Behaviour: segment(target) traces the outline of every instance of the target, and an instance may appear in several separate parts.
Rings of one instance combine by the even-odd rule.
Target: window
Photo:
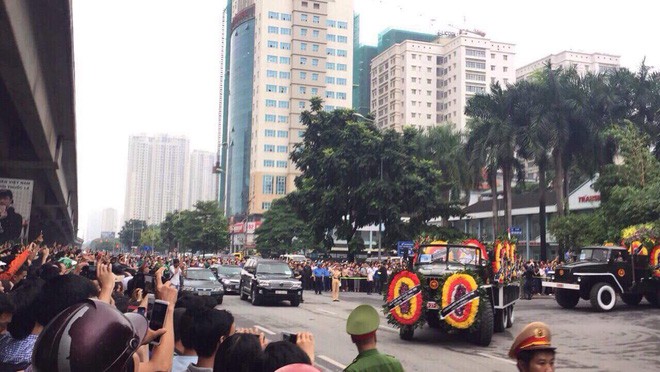
[[[268,26],[268,33],[274,34],[278,34],[278,27],[272,26]]]
[[[288,91],[288,87],[284,86],[279,86],[279,93],[287,93]]]
[[[278,45],[277,41],[268,40],[267,42],[267,46],[270,48],[277,48],[278,46]]]
[[[262,202],[262,209],[265,210],[269,210],[271,208],[271,204],[273,203],[269,202]]]
[[[339,63],[338,65],[337,63],[337,70],[340,71],[345,71],[347,70],[347,66],[348,65]]]
[[[270,11],[268,13],[268,18],[271,19],[279,19],[279,13]]]
[[[278,107],[281,108],[289,108],[289,101],[279,101],[278,103]]]
[[[276,131],[271,129],[266,129],[265,132],[265,136],[268,137],[275,137],[276,135]]]
[[[291,44],[287,42],[280,42],[280,48],[286,50],[290,50],[291,48]]]
[[[318,3],[313,3],[313,8],[316,9],[320,9],[320,4]]]
[[[317,44],[312,44],[312,51],[314,52],[318,52],[319,50],[319,45]]]
[[[277,76],[277,71],[271,70],[267,70],[267,77],[268,77],[271,78],[269,77],[276,78]]]
[[[326,48],[326,54],[330,56],[334,56],[336,53],[334,48]]]
[[[467,92],[474,93],[485,93],[485,87],[481,86],[469,85],[469,83],[466,87]]]
[[[286,153],[287,151],[287,146],[285,145],[278,145],[277,148],[277,152],[280,153]]]
[[[335,28],[336,26],[336,22],[335,20],[327,19],[326,22],[326,26],[329,27]]]
[[[302,65],[306,65],[307,61],[307,58],[305,57],[300,57],[300,64]]]
[[[495,67],[497,66],[494,65],[489,66],[491,67],[491,71],[495,71]]]
[[[301,109],[305,109],[305,102],[303,101],[299,101],[299,108]]]
[[[411,56],[413,60],[417,59],[416,56],[417,58],[417,54],[412,53]]]
[[[335,93],[332,91],[326,91],[326,98],[335,98]]]
[[[277,161],[277,165],[275,165],[279,168],[287,168],[287,161]]]
[[[286,21],[291,21],[291,15],[286,13],[281,13],[281,20]]]
[[[274,145],[266,144],[264,146],[264,151],[267,152],[275,152],[275,147]]]
[[[272,114],[266,114],[265,117],[266,122],[275,122],[276,118],[276,116]]]
[[[312,66],[318,66],[319,62],[320,61],[316,58],[312,58]]]
[[[318,96],[318,88],[311,88],[311,95],[314,96]]]
[[[266,107],[276,107],[276,100],[268,99],[266,99]]]
[[[347,79],[343,78],[337,78],[336,81],[337,85],[346,85],[347,83]]]
[[[416,106],[417,101],[411,101],[412,106]]]
[[[504,66],[503,68],[503,72],[507,72],[508,71],[508,67]]]
[[[264,167],[274,167],[275,165],[275,161],[273,160],[264,160]]]
[[[467,68],[478,69],[485,69],[486,67],[485,63],[483,62],[474,61],[470,60],[466,60],[466,66]]]
[[[289,28],[280,28],[280,34],[285,35],[291,35],[291,29]]]
[[[308,7],[308,2],[306,1],[302,1],[302,7]]]
[[[317,24],[320,23],[320,17],[316,15],[314,15],[313,18],[313,23]]]
[[[326,63],[326,69],[329,70],[335,70],[335,63],[327,62]]]
[[[312,73],[311,77],[312,81],[318,81],[319,75],[318,73]]]
[[[417,82],[417,78],[416,77],[412,77],[411,80],[414,84],[415,83]]]
[[[336,98],[338,99],[345,100],[346,98],[346,93],[341,92],[337,92],[336,94]]]
[[[503,60],[508,60],[508,55],[503,55]]]
[[[300,86],[299,89],[299,93],[302,94],[306,94],[306,87],[302,86]]]
[[[273,176],[269,175],[264,175],[263,178],[263,190],[262,190],[264,194],[272,194],[273,192]]]
[[[493,53],[490,54],[491,58],[491,59],[495,59],[496,57],[497,56]]]
[[[339,35],[338,37],[337,35],[337,42],[342,43],[348,43],[348,39],[347,36],[343,36]]]
[[[327,34],[326,36],[326,40],[328,41],[332,41],[332,42],[336,41],[336,35],[332,34]]]
[[[481,58],[485,58],[485,50],[471,49],[466,48],[466,55],[469,56],[477,57]]]
[[[503,79],[503,81],[504,85],[508,85],[508,79],[504,78],[506,79]]]
[[[306,51],[307,49],[307,43],[301,43],[300,46],[300,48],[302,51]]]
[[[269,92],[275,92],[277,89],[278,88],[274,85],[266,85],[266,91]]]
[[[273,63],[277,63],[278,59],[277,60],[277,56],[271,55],[267,55],[267,62]]]
[[[278,123],[287,123],[288,121],[288,116],[282,115],[278,115]],[[287,105],[288,107],[288,103],[287,101]]]
[[[326,76],[325,80],[326,84],[334,84],[335,82],[335,78],[330,76]]]
[[[319,30],[313,30],[312,33],[312,37],[314,38],[318,38],[320,37],[320,33]]]
[[[301,28],[300,31],[300,36],[307,36],[307,31],[309,31],[305,28]]]
[[[481,74],[470,73],[466,73],[466,78],[467,80],[486,81],[486,76]]]
[[[304,80],[306,79],[306,75],[307,73],[302,71],[299,73],[300,79]]]
[[[432,83],[432,79],[427,79],[426,83],[427,81],[427,84],[431,84]]]
[[[347,52],[346,50],[338,49],[337,52],[337,56],[341,57],[345,57],[347,56]]]
[[[288,131],[284,130],[278,130],[277,133],[277,137],[280,138],[288,138]]]
[[[280,72],[279,73],[279,78],[282,79],[290,79],[290,72],[286,72],[282,71]]]
[[[306,14],[301,14],[301,21],[307,22],[308,19],[308,15]]]
[[[348,28],[348,24],[347,22],[339,21],[337,23],[337,27],[340,29],[346,29]]]
[[[431,114],[427,114],[426,117],[427,115],[427,119],[431,119]]]
[[[286,176],[277,176],[276,179],[276,194],[281,195],[282,195],[286,194]]]
[[[290,57],[281,57],[283,56],[279,57],[279,63],[282,64],[290,64]]]
[[[300,130],[302,131],[298,131],[298,136],[299,138],[303,138],[304,136],[304,131]]]

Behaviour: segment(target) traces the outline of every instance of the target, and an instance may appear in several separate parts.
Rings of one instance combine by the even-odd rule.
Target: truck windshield
[[[586,261],[607,262],[610,254],[610,249],[598,248],[583,248],[578,252],[577,259],[579,261]]]
[[[479,256],[479,252],[477,248],[467,247],[428,246],[420,248],[420,253],[418,257],[418,263],[424,264],[425,263],[454,263],[466,265],[478,265]]]

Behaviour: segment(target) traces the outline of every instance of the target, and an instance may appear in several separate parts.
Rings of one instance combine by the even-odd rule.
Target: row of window
[[[272,34],[291,35],[292,33],[291,28],[280,27],[274,26],[268,26],[268,33]]]
[[[279,56],[279,63],[282,64],[289,64],[292,62],[291,61],[290,57]],[[272,63],[278,63],[278,56],[272,55],[267,55],[267,62]]]
[[[273,114],[266,114],[265,117],[265,121],[268,122],[288,123],[289,117],[285,115],[277,115],[277,116]]]
[[[326,76],[325,82],[328,84],[347,85],[347,79],[345,78],[337,78],[330,76]]]
[[[333,98],[345,100],[346,98],[346,93],[342,92],[340,92],[326,91],[326,98]]]
[[[311,96],[318,96],[318,88],[314,87],[310,88],[310,90]],[[299,93],[302,94],[306,94],[307,92],[307,87],[303,86],[300,86],[299,89]],[[301,107],[299,108],[303,108],[305,107]]]
[[[272,107],[285,108],[289,108],[289,101],[278,101],[271,99],[266,99],[266,107]]]
[[[265,136],[268,137],[275,137],[277,136],[279,138],[288,138],[288,131],[284,130],[280,130],[266,129],[265,132]]]
[[[269,92],[288,93],[288,87],[286,86],[280,86],[268,84],[266,86],[266,91]]]
[[[283,161],[277,160],[279,161],[271,160],[264,160],[264,167],[268,167],[270,168],[274,167],[281,168],[287,168],[287,161]]]
[[[291,75],[290,76],[290,72],[286,71],[278,71],[280,72],[273,70],[267,70],[266,73],[268,78],[278,78],[278,75],[280,79],[290,79]]]
[[[330,48],[328,48],[326,49],[326,53],[329,57],[330,56],[347,57],[347,50]]]
[[[468,84],[467,86],[466,84],[466,91],[472,93],[485,93],[486,89],[485,87],[481,86],[477,86]]]
[[[287,146],[285,145],[280,145],[276,146],[271,144],[265,144],[264,147],[264,151],[266,152],[270,152],[287,153]]]
[[[348,43],[348,37],[346,36],[331,34],[327,34],[326,36],[326,40],[328,41],[335,42],[344,43]]]
[[[286,194],[286,176],[281,176],[263,175],[263,194],[273,194],[273,192],[278,195],[282,195]]]
[[[270,11],[268,13],[268,18],[271,19],[287,21],[291,21],[291,14],[285,13],[281,13]]]
[[[348,24],[347,22],[331,20],[332,19],[327,19],[326,22],[326,26],[328,27],[342,29],[346,29],[348,28]]]
[[[347,71],[347,64],[338,63],[326,62],[326,69],[328,70]]]
[[[308,33],[308,29],[306,28],[300,28],[300,32],[299,30],[300,36],[306,37]],[[312,32],[312,37],[315,38],[319,38],[320,36],[320,31],[317,29],[313,29]]]

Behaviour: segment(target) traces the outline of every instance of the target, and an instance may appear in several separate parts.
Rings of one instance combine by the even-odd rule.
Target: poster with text
[[[32,204],[32,198],[34,181],[32,180],[5,178],[0,178],[0,245],[8,241],[17,242],[25,239],[28,235],[30,213]]]

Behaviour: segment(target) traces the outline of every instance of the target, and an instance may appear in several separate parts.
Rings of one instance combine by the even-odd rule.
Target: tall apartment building
[[[611,71],[620,67],[620,56],[600,53],[589,53],[570,51],[563,51],[556,54],[551,54],[517,69],[516,70],[516,80],[523,80],[527,78],[535,72],[545,67],[549,61],[553,69],[561,67],[564,69],[575,68],[581,75],[589,72],[598,73],[603,73]]]
[[[493,41],[482,35],[462,30],[459,34],[445,33],[438,35],[434,41],[430,42],[407,40],[391,45],[371,61],[371,110],[379,127],[400,130],[405,126],[412,126],[421,129],[445,123],[452,123],[456,130],[464,131],[467,120],[464,110],[468,99],[478,93],[488,93],[491,83],[498,82],[504,86],[515,82],[515,72],[514,68],[515,50],[514,44]]]
[[[300,122],[300,114],[309,108],[309,99],[315,96],[323,97],[325,109],[348,108],[352,105],[353,19],[353,0],[348,0],[250,0],[231,2],[232,17],[229,38],[229,75],[227,125],[228,134],[226,202],[228,215],[262,213],[270,208],[272,201],[293,191],[295,177],[298,173],[289,160],[289,154],[301,139],[305,128]]]
[[[135,219],[143,220],[150,224],[160,223],[168,212],[184,208],[184,196],[188,173],[189,142],[185,136],[162,135],[153,136],[143,135],[129,136],[128,164],[127,171],[124,220]]]
[[[193,150],[190,156],[190,161],[188,182],[185,194],[185,209],[192,209],[194,205],[197,201],[207,201],[216,200],[216,190],[218,179],[212,172],[216,159],[216,154],[207,151]]]
[[[101,234],[113,235],[118,232],[118,214],[116,209],[112,208],[106,208],[101,211]]]

